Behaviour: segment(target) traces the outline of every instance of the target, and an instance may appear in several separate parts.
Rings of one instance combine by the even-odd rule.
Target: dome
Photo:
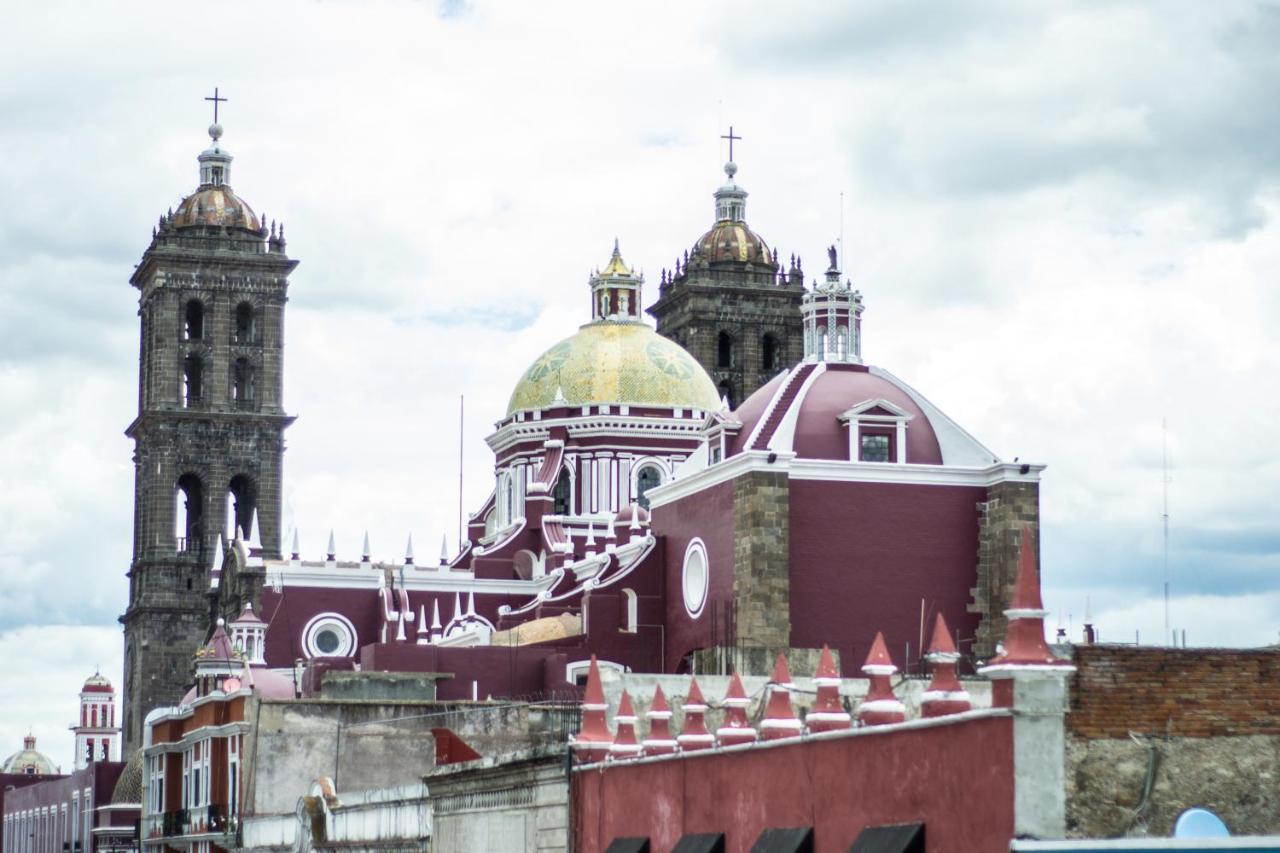
[[[142,803],[143,783],[143,751],[140,747],[132,753],[121,773],[114,789],[111,802],[114,805],[127,805],[138,804]]]
[[[179,228],[199,225],[232,227],[258,231],[262,228],[254,211],[226,185],[219,185],[205,185],[182,200],[172,218],[172,225]]]
[[[99,673],[96,673],[88,679],[87,679],[82,688],[82,693],[113,693],[114,690],[109,680]]]
[[[828,364],[804,393],[794,395],[788,404],[789,408],[798,407],[791,450],[801,459],[848,460],[850,451],[849,427],[839,417],[850,408],[871,401],[886,401],[910,416],[907,431],[907,461],[918,464],[943,464],[943,454],[932,422],[913,394],[881,371],[854,364]],[[743,424],[736,437],[734,452],[744,451],[756,425],[768,410],[771,401],[790,374],[780,374],[746,399],[734,413]]]
[[[44,754],[36,750],[36,740],[34,736],[28,735],[24,740],[24,748],[6,758],[0,768],[0,772],[8,774],[39,775],[55,775],[58,771],[52,761]]]
[[[571,406],[610,404],[715,410],[720,404],[715,385],[702,367],[679,345],[659,335],[646,324],[635,322],[599,322],[585,325],[574,335],[554,345],[536,359],[523,376],[512,393],[507,412],[550,407],[554,404]]]
[[[712,263],[723,262],[756,263],[772,267],[776,266],[769,248],[763,239],[749,228],[744,221],[719,221],[696,241],[690,254],[690,260],[697,258]]]

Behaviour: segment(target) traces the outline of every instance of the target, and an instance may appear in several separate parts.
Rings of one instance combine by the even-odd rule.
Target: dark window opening
[[[213,166],[211,172],[212,182],[214,186],[220,186],[223,182],[223,169],[219,166]]]
[[[637,476],[636,491],[636,502],[645,509],[649,509],[649,501],[647,494],[649,490],[661,484],[661,472],[655,467],[651,465],[642,468]]]
[[[765,371],[774,372],[780,369],[781,356],[777,339],[771,334],[766,334],[762,340],[762,367]]]
[[[253,402],[255,395],[255,369],[245,357],[236,360],[233,371],[232,399],[238,405],[244,408]]]
[[[859,460],[866,462],[891,462],[891,437],[885,434],[869,433],[862,433],[860,437]]]
[[[201,340],[203,336],[204,306],[199,300],[193,299],[188,301],[185,307],[184,326],[184,339],[189,340]]]
[[[717,359],[717,366],[721,368],[729,368],[733,366],[734,362],[733,341],[731,336],[726,332],[721,331],[718,336]]]
[[[188,354],[184,360],[183,367],[183,406],[190,407],[199,403],[202,397],[202,385],[203,363],[201,357],[195,354]]]
[[[334,630],[330,629],[322,629],[315,637],[315,644],[317,649],[325,655],[331,655],[338,650],[341,643],[340,639]]]
[[[553,514],[560,515],[569,515],[571,511],[571,494],[572,486],[570,477],[567,468],[562,470],[553,490]]]
[[[226,533],[228,539],[234,539],[236,530],[243,531],[243,536],[247,538],[250,534],[256,510],[256,489],[253,480],[244,475],[235,475],[228,485],[227,505],[227,518],[230,528]]]
[[[727,380],[721,382],[718,389],[722,400],[726,402],[730,410],[734,409],[735,403],[734,396],[731,385]]]
[[[253,306],[246,301],[237,305],[235,319],[235,343],[253,343],[255,338],[255,314]]]
[[[177,513],[175,531],[178,552],[197,553],[201,550],[201,544],[203,540],[204,518],[203,484],[195,474],[184,474],[177,482]]]

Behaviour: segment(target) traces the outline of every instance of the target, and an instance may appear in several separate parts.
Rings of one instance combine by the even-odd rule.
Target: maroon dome
[[[912,416],[907,427],[907,461],[913,464],[943,464],[939,442],[930,421],[909,393],[885,377],[871,373],[866,366],[831,363],[814,379],[807,392],[797,396],[791,406],[799,406],[792,449],[800,459],[848,460],[850,451],[849,427],[839,419],[841,414],[860,404],[877,400],[889,402]],[[734,413],[743,423],[733,449],[735,453],[744,450],[752,433],[787,375],[775,378],[752,394]]]

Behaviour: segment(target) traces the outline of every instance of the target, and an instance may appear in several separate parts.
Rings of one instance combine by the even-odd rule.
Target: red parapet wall
[[[1012,717],[991,711],[930,725],[918,723],[761,745],[579,770],[572,778],[574,849],[580,853],[602,853],[616,837],[649,837],[653,851],[668,851],[685,834],[724,832],[728,853],[747,853],[761,833],[770,828],[813,827],[817,851],[846,851],[863,828],[888,824],[924,822],[928,852],[1007,853],[1014,826]]]
[[[1206,737],[1280,734],[1280,649],[1187,649],[1098,645],[1074,647],[1074,660],[1077,670],[1071,681],[1071,707],[1066,722],[1069,734],[1084,739],[1128,738],[1131,731],[1158,733],[1176,737]]]

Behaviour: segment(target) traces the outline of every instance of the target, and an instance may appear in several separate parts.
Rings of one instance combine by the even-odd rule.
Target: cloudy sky
[[[286,523],[299,526],[305,554],[320,555],[330,527],[348,558],[369,528],[377,556],[398,556],[411,530],[422,554],[456,538],[459,395],[465,394],[465,502],[472,507],[488,494],[491,458],[482,440],[527,362],[586,318],[588,270],[606,260],[614,237],[652,282],[710,223],[725,150],[719,136],[732,123],[751,225],[784,255],[799,252],[815,270],[844,223],[845,269],[867,297],[865,355],[912,383],[1004,457],[1045,462],[1043,552],[1047,605],[1077,632],[1088,600],[1105,639],[1157,641],[1163,626],[1162,421],[1168,421],[1171,617],[1192,644],[1266,645],[1280,638],[1280,380],[1280,285],[1280,6],[1273,2],[934,2],[642,3],[280,2],[265,4],[26,4],[9,11],[0,41],[0,583],[0,757],[30,728],[59,763],[69,766],[76,688],[96,665],[118,683],[131,525],[131,446],[122,433],[136,411],[137,301],[128,281],[157,216],[194,188],[213,86],[220,87],[235,189],[258,211],[285,222],[296,269],[287,316],[286,406],[300,417],[288,433]]]

